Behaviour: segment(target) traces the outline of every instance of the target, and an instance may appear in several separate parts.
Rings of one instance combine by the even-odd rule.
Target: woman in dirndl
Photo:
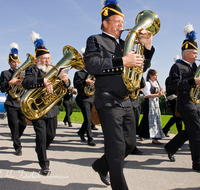
[[[161,114],[159,104],[159,97],[163,95],[164,95],[164,93],[162,89],[159,85],[157,81],[158,74],[157,70],[149,69],[146,79],[146,84],[142,91],[145,97],[143,117],[139,126],[139,130],[138,134],[141,139],[146,138],[152,138],[152,143],[158,145],[163,144],[157,140],[161,139],[165,137],[165,136],[162,130],[161,119]]]

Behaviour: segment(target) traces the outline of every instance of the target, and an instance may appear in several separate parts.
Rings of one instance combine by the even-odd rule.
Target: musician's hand
[[[14,78],[8,82],[9,86],[14,85],[19,85],[17,86],[21,85],[21,80],[16,78]]]
[[[194,78],[195,82],[196,85],[199,86],[200,86],[200,78]]]
[[[68,74],[64,73],[66,72],[61,72],[61,75],[60,73],[59,78],[65,82],[67,85],[68,81]]]
[[[152,46],[152,36],[149,31],[145,30],[142,26],[141,30],[139,30],[140,37],[139,41],[144,44],[145,48],[149,50],[151,50]]]
[[[159,91],[158,93],[158,97],[162,96],[163,94],[164,96],[164,91]]]
[[[94,81],[90,79],[87,79],[85,80],[87,85],[92,86],[94,85],[95,81]]]
[[[141,56],[141,55],[135,53],[134,51],[132,51],[128,52],[123,58],[122,56],[123,64],[125,67],[141,66],[144,60]]]
[[[51,82],[52,81],[47,80],[49,79],[44,78],[44,85],[46,86],[48,94],[49,93],[53,93],[53,86]]]
[[[25,77],[25,71],[21,71],[20,74],[20,78],[22,82]]]

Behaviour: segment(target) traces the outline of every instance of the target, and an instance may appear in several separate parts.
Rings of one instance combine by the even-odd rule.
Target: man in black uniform
[[[65,117],[63,121],[66,126],[68,122],[68,126],[71,127],[72,127],[72,126],[71,122],[70,117],[73,112],[73,94],[76,94],[76,92],[74,88],[73,87],[69,87],[67,91],[67,92],[63,98],[63,106],[65,107],[65,111],[66,113]]]
[[[86,141],[85,136],[84,138],[85,133],[87,133],[88,143],[89,146],[96,146],[96,144],[93,139],[91,129],[91,110],[94,100],[94,95],[92,96],[85,95],[84,88],[86,85],[93,86],[95,81],[89,78],[88,77],[88,73],[85,69],[85,68],[80,71],[77,71],[74,76],[74,86],[77,90],[78,95],[77,93],[76,99],[75,99],[77,104],[80,108],[84,118],[84,120],[81,127],[79,131],[77,132],[80,137],[82,141]]]
[[[49,161],[47,158],[46,151],[53,140],[56,134],[57,122],[57,116],[59,113],[59,108],[56,104],[52,109],[39,119],[32,120],[32,123],[34,127],[34,129],[36,133],[36,151],[41,169],[40,174],[45,175],[49,175],[51,172],[49,168]],[[36,61],[37,65],[28,67],[25,72],[25,78],[22,84],[24,88],[28,89],[42,87],[46,87],[48,93],[52,93],[53,91],[53,86],[51,82],[46,78],[43,76],[52,68],[50,64],[51,64],[51,57],[49,51],[45,46],[43,41],[39,35],[40,34],[38,34],[34,32],[31,36],[32,42],[34,43],[35,47],[35,51]],[[62,78],[65,83],[68,83],[68,78],[67,74],[64,74],[63,78]]]
[[[16,78],[12,78],[13,74],[14,74],[18,67],[19,62],[20,63],[18,55],[18,44],[12,42],[11,47],[11,51],[8,58],[8,62],[10,66],[10,69],[6,71],[2,71],[1,76],[1,91],[7,93],[7,98],[4,104],[6,109],[7,113],[8,124],[12,135],[13,145],[16,152],[16,155],[22,155],[22,146],[20,140],[20,138],[26,126],[25,118],[21,110],[20,105],[20,101],[17,101],[17,99],[12,98],[10,94],[8,93],[12,86],[15,85],[21,85],[21,80]]]
[[[105,5],[101,12],[102,20],[102,24],[101,28],[103,32],[102,34],[90,36],[87,41],[86,46],[85,58],[86,68],[89,73],[95,76],[96,79],[95,84],[95,105],[98,112],[104,136],[105,150],[105,154],[100,158],[95,161],[92,165],[93,169],[99,174],[102,181],[107,185],[111,185],[112,189],[119,190],[126,190],[128,189],[123,172],[124,158],[132,152],[136,144],[136,131],[133,116],[134,115],[131,101],[129,98],[129,92],[125,86],[121,75],[124,67],[141,66],[143,59],[141,55],[137,54],[133,51],[129,51],[124,57],[122,51],[124,47],[124,41],[120,39],[121,32],[119,28],[123,28],[123,18],[124,16],[118,4],[113,2]],[[152,46],[152,37],[146,30],[142,29],[141,32],[143,36],[141,39],[145,46],[144,50],[145,56],[148,54],[152,54],[153,49]],[[111,175],[109,180],[108,171]]]
[[[181,117],[177,117],[176,114],[176,104],[177,100],[176,95],[177,97],[177,91],[172,91],[170,87],[170,79],[168,76],[165,82],[167,98],[170,96],[172,97],[169,99],[168,100],[170,108],[173,114],[173,116],[172,116],[164,127],[163,129],[163,133],[164,133],[166,137],[169,137],[168,132],[171,126],[174,126],[172,125],[176,124],[177,131],[180,132],[182,129],[182,121]],[[174,95],[174,97],[171,96]]]
[[[192,25],[188,24],[184,29],[186,33],[186,38],[183,42],[181,49],[182,49],[182,59],[173,65],[170,71],[169,78],[170,76],[170,88],[175,91],[178,90],[177,101],[177,109],[180,114],[183,121],[185,125],[185,130],[181,131],[169,142],[165,145],[165,149],[168,154],[168,156],[171,161],[175,161],[173,154],[183,145],[185,141],[189,140],[189,142],[191,153],[193,164],[192,168],[195,170],[200,171],[200,133],[199,110],[199,104],[195,104],[192,100],[190,96],[190,91],[192,87],[200,86],[200,78],[193,78],[196,71],[197,67],[195,60],[198,54],[198,50],[195,32]]]

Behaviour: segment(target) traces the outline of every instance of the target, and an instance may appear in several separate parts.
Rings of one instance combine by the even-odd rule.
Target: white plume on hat
[[[40,34],[33,31],[32,32],[31,36],[31,40],[33,43],[37,40],[35,39],[41,39],[40,35],[38,35]]]
[[[193,25],[192,26],[189,22],[188,25],[184,27],[184,31],[185,35],[186,35],[192,31],[194,30]]]
[[[14,42],[10,44],[10,49],[15,48],[18,50],[19,48],[18,44]]]
[[[175,63],[178,59],[180,59],[179,55],[176,55],[174,58]]]
[[[101,0],[101,3],[103,7],[105,6],[104,1],[105,3],[105,0]]]
[[[85,52],[85,48],[83,46],[81,49],[81,54],[83,55]]]

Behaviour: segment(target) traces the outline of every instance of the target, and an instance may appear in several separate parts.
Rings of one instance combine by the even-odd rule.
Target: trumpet
[[[200,59],[195,59],[195,61],[200,61]]]

